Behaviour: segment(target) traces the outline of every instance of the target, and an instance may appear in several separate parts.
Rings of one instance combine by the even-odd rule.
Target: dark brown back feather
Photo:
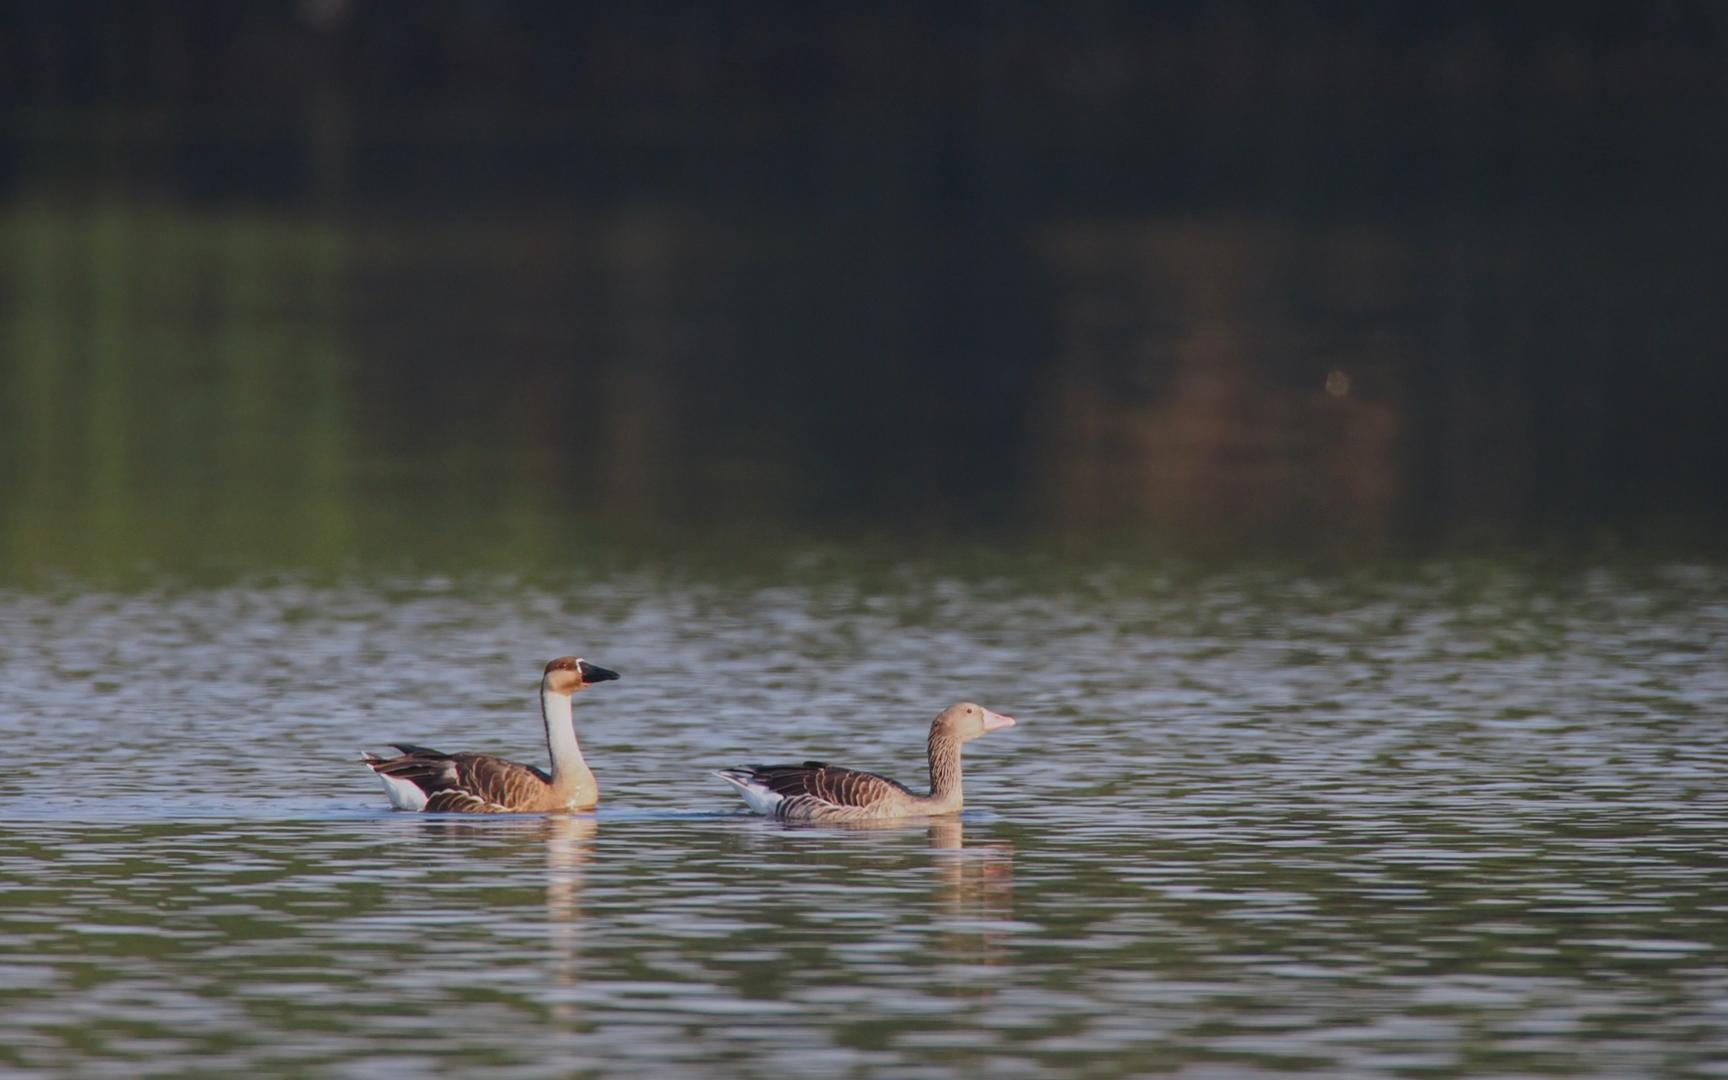
[[[787,800],[808,797],[841,806],[868,806],[894,791],[911,796],[916,795],[898,782],[878,774],[831,765],[820,761],[807,761],[800,764],[754,765],[748,767],[754,781]]]

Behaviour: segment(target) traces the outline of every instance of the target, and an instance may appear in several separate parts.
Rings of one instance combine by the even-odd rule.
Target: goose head
[[[944,732],[963,743],[988,733],[1013,726],[1015,722],[1011,717],[998,713],[971,702],[962,702],[950,706],[934,719],[931,733]]]
[[[556,694],[569,695],[594,683],[619,679],[618,673],[591,663],[578,657],[560,657],[549,662],[544,670],[542,686],[544,690]]]

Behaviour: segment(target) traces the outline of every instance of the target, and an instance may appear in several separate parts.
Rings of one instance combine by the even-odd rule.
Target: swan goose
[[[849,821],[957,813],[962,807],[961,745],[984,734],[1013,726],[1015,720],[968,701],[946,707],[932,722],[927,744],[931,792],[921,795],[892,780],[876,774],[809,760],[801,764],[751,765],[718,770],[713,774],[733,785],[753,811],[789,821]]]
[[[362,751],[363,762],[381,779],[393,808],[410,811],[484,813],[539,812],[588,809],[598,804],[598,788],[593,774],[585,762],[573,726],[572,695],[593,683],[619,679],[618,673],[575,657],[561,657],[546,664],[540,688],[541,709],[551,762],[551,772],[486,754],[468,753],[449,754],[410,744],[392,744],[401,755],[387,758]]]

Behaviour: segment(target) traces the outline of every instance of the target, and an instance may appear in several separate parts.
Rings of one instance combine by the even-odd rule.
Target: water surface
[[[916,563],[869,579],[822,562],[772,578],[640,572],[562,583],[500,578],[263,579],[215,587],[11,589],[0,594],[0,726],[9,759],[0,808],[0,1062],[12,1075],[617,1075],[1126,1076],[1709,1076],[1728,1068],[1728,796],[1728,576],[1706,565],[1570,568],[1445,561],[1328,575],[1280,568],[1078,566],[965,574]],[[394,738],[536,758],[542,752],[531,697],[540,662],[575,650],[624,674],[578,699],[578,726],[605,798],[597,815],[480,819],[392,814],[356,752]],[[752,817],[705,769],[748,760],[824,756],[918,780],[923,728],[940,705],[964,696],[1018,716],[1019,727],[971,744],[964,816],[874,829],[790,828]]]

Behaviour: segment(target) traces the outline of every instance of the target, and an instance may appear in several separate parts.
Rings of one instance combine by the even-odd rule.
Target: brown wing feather
[[[365,753],[365,761],[375,772],[410,782],[429,794],[458,783],[458,774],[451,756],[432,749],[402,744],[391,744],[404,753],[396,757],[387,759]]]
[[[807,761],[801,764],[755,765],[747,767],[754,781],[783,797],[778,809],[781,816],[795,816],[813,809],[816,803],[852,808],[869,808],[885,800],[916,795],[892,779],[873,773],[836,766],[818,761]]]
[[[367,761],[374,771],[412,782],[428,795],[427,812],[492,813],[544,809],[550,778],[540,769],[488,755],[469,753],[448,754],[422,747],[394,743],[404,754],[387,760],[368,755]]]
[[[492,803],[470,792],[456,788],[448,788],[429,796],[425,809],[428,812],[481,813],[500,813],[509,812],[506,807]]]

